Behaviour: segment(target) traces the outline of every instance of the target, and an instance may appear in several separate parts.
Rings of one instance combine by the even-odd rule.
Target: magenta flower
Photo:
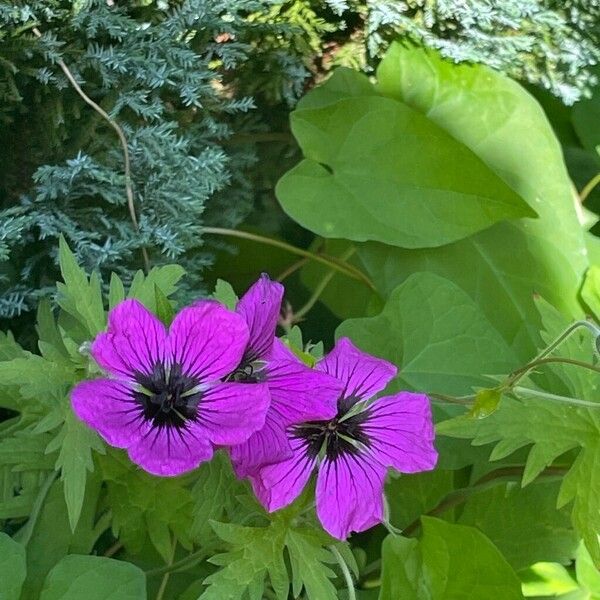
[[[80,382],[71,393],[72,408],[80,419],[98,432],[112,446],[126,449],[132,461],[150,473],[163,476],[174,476],[193,469],[213,456],[213,445],[230,445],[242,443],[263,426],[270,399],[266,384],[249,385],[221,381],[241,360],[249,338],[248,328],[243,318],[215,302],[205,301],[179,312],[168,329],[137,300],[125,300],[109,313],[107,332],[99,334],[91,346],[92,357],[111,377]]]
[[[429,401],[424,394],[403,392],[366,402],[387,385],[398,371],[392,364],[361,352],[346,338],[342,338],[329,355],[318,364],[317,368],[338,378],[345,386],[337,402],[337,414],[331,420],[313,420],[287,428],[287,433],[293,455],[278,463],[262,467],[251,479],[260,502],[271,512],[290,504],[301,492],[313,472],[317,469],[316,498],[317,515],[325,530],[338,539],[346,539],[352,531],[363,531],[381,522],[384,517],[383,489],[387,468],[392,467],[406,474],[433,469],[437,460],[437,453],[433,445],[434,431]]]
[[[236,310],[247,322],[250,334],[243,358],[232,376],[234,380],[248,384],[267,383],[272,401],[263,428],[254,434],[245,442],[230,449],[230,454],[236,474],[241,478],[252,474],[261,466],[279,461],[290,456],[292,452],[285,430],[289,425],[309,420],[334,418],[336,411],[336,401],[342,389],[342,383],[325,373],[309,368],[298,360],[275,336],[275,332],[281,306],[283,287],[280,283],[271,281],[264,273],[250,288],[238,303]]]

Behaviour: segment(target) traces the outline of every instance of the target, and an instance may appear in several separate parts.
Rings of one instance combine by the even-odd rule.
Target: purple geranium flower
[[[262,504],[270,511],[275,511],[291,503],[301,492],[313,471],[317,468],[316,501],[317,514],[324,528],[334,537],[345,540],[352,531],[363,531],[382,521],[384,517],[383,489],[387,468],[392,467],[406,474],[433,469],[437,460],[437,453],[433,445],[434,431],[429,400],[424,394],[403,392],[366,402],[385,387],[398,371],[392,364],[361,352],[346,338],[342,338],[331,353],[315,367],[338,378],[345,386],[337,402],[337,413],[334,419],[309,421],[288,428],[287,435],[294,454],[280,463],[264,466],[252,478],[255,491]]]
[[[328,374],[309,368],[297,359],[274,335],[280,311],[284,288],[280,283],[271,281],[265,273],[250,288],[240,300],[236,308],[237,312],[244,317],[250,332],[242,360],[232,376],[234,380],[248,384],[267,383],[272,401],[263,428],[254,434],[245,442],[230,449],[230,454],[237,477],[245,477],[252,474],[261,466],[279,461],[291,455],[291,448],[286,433],[287,426],[309,420],[334,418],[336,411],[336,402],[343,385]]]
[[[132,461],[150,473],[163,476],[174,476],[193,469],[213,456],[213,445],[238,445],[263,426],[270,399],[266,383],[249,386],[234,382],[221,381],[241,360],[249,338],[248,328],[243,318],[215,302],[205,301],[184,309],[177,314],[168,331],[161,321],[136,300],[125,300],[109,313],[107,332],[99,334],[91,346],[92,357],[111,377],[80,382],[72,391],[71,398],[74,411],[79,418],[97,431],[111,445],[126,449]]]

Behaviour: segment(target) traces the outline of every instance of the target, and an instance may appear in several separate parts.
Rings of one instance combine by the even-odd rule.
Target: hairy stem
[[[339,565],[345,580],[348,592],[348,600],[356,600],[356,595],[354,585],[350,571],[344,559],[341,554],[335,546],[332,545],[328,547],[336,559]]]
[[[58,59],[57,63],[74,89],[83,100],[87,104],[103,118],[117,134],[123,150],[125,183],[126,196],[130,217],[136,231],[139,231],[139,225],[135,209],[131,173],[131,166],[127,140],[121,127],[109,116],[107,112],[86,94],[78,83],[70,70],[62,59]],[[149,256],[145,247],[141,248],[146,272],[149,272],[150,268]],[[36,37],[42,38],[42,34],[36,26],[31,29]]]
[[[280,248],[294,254],[326,265],[348,276],[361,281],[372,290],[376,291],[375,286],[365,274],[351,265],[344,263],[333,257],[323,254],[317,254],[276,239],[243,231],[223,228],[209,227],[203,227],[204,233],[224,236],[237,237]]]
[[[535,397],[565,404],[590,408],[600,408],[600,402],[594,402],[566,396],[562,396],[533,389],[516,386],[512,388],[515,393],[527,396]]]

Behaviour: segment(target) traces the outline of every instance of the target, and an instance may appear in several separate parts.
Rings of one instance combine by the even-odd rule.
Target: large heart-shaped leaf
[[[292,116],[292,129],[302,148],[306,158],[279,181],[277,195],[287,213],[302,225],[323,236],[361,241],[373,240],[408,248],[439,246],[480,231],[501,220],[535,216],[535,211],[471,150],[422,114],[401,102],[371,93],[361,75],[347,71],[342,73],[344,86],[337,76],[328,90],[318,92],[317,105],[349,89],[351,93],[362,94],[343,98],[325,105],[310,108],[310,96]],[[352,78],[358,79],[354,87],[347,84]]]

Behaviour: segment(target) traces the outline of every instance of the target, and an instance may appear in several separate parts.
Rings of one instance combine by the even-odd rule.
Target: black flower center
[[[229,377],[230,380],[242,383],[258,383],[266,381],[266,374],[264,362],[256,361],[243,360],[234,372]]]
[[[369,439],[363,429],[363,424],[369,417],[369,409],[347,416],[352,404],[339,400],[338,405],[338,413],[334,419],[327,421],[314,421],[306,422],[293,428],[293,435],[305,441],[307,454],[311,458],[317,457],[324,448],[326,459],[334,460],[343,454],[356,454],[365,446],[369,446]]]
[[[199,390],[199,381],[194,377],[183,374],[181,366],[177,363],[167,367],[161,363],[157,363],[150,374],[136,372],[135,379],[139,387],[133,393],[134,400],[142,406],[144,419],[159,428],[180,428],[185,427],[187,422],[195,420],[197,416],[198,406],[203,393]]]

